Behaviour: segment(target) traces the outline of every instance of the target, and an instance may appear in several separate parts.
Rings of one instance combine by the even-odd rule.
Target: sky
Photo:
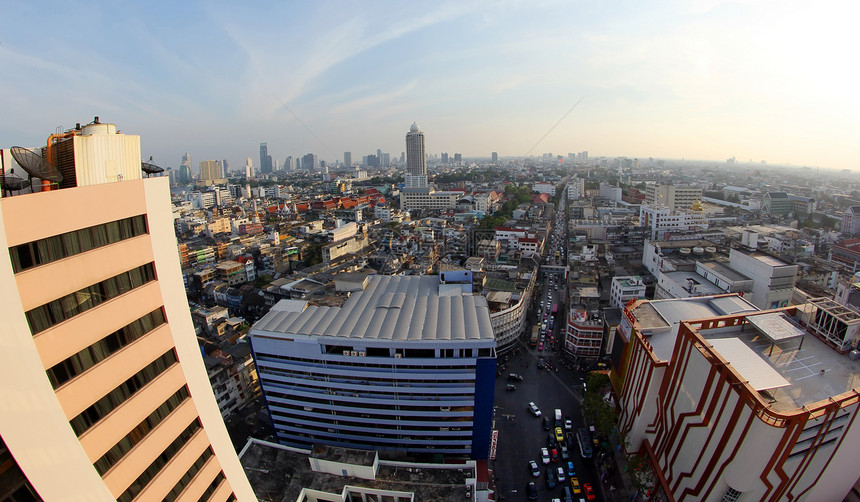
[[[393,2],[369,1],[210,2],[4,1],[0,24],[0,61],[5,69],[0,85],[5,119],[0,124],[1,146],[42,146],[50,133],[94,120],[116,124],[123,133],[140,135],[142,155],[165,167],[177,167],[185,151],[194,161],[225,158],[236,169],[249,157],[259,166],[259,144],[265,141],[274,160],[312,152],[328,162],[342,159],[347,150],[355,161],[379,148],[397,158],[405,148],[405,135],[414,121],[423,128],[427,153],[488,157],[495,150],[501,157],[589,151],[589,155],[753,161],[856,170],[860,132],[859,64],[860,30],[856,30],[860,1],[655,1],[573,0]]]

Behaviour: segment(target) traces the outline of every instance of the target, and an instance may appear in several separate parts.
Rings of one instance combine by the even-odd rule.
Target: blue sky
[[[488,156],[492,150],[503,156],[523,156],[582,97],[580,105],[530,153],[590,151],[590,155],[675,158],[761,160],[833,168],[855,168],[860,122],[857,2],[723,1],[716,0],[652,1],[260,2],[248,7],[238,2],[5,2],[0,22],[0,58],[6,71],[0,82],[6,120],[0,126],[3,146],[41,144],[59,125],[67,129],[96,115],[127,133],[141,135],[142,154],[165,166],[177,166],[184,151],[195,160],[226,159],[236,168],[249,156],[258,164],[259,142],[267,142],[275,159],[312,152],[331,162],[351,150],[354,160],[379,148],[399,156],[410,124],[416,120],[425,132],[428,152]],[[312,135],[289,110],[313,131]]]

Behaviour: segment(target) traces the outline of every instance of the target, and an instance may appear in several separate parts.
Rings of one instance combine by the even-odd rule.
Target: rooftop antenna
[[[147,179],[150,175],[163,172],[164,170],[163,168],[158,166],[153,163],[153,158],[151,155],[148,162],[142,160],[141,165],[142,171],[147,174]]]
[[[37,178],[42,180],[42,191],[49,191],[52,183],[58,184],[62,181],[63,177],[59,170],[46,159],[32,150],[18,146],[13,146],[10,150],[13,157],[16,161],[28,174],[28,180],[27,184],[31,185],[32,179]]]

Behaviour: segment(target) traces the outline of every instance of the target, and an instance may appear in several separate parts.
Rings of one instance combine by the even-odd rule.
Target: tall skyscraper
[[[319,167],[319,163],[317,155],[310,153],[303,156],[302,161],[303,169],[307,171],[316,171]]]
[[[345,167],[350,168],[352,165],[352,157],[351,152],[344,152],[344,163]]]
[[[247,157],[244,169],[246,179],[253,179],[254,177],[254,170],[252,161],[251,157]]]
[[[0,438],[26,483],[42,500],[130,501],[135,500],[256,500],[224,426],[195,336],[184,289],[174,233],[167,177],[141,178],[140,137],[117,133],[115,125],[94,123],[51,139],[47,151],[58,151],[59,189],[0,198],[0,244],[9,251],[0,254],[0,287],[4,293],[0,314],[4,324],[0,348],[10,356],[0,367]],[[7,150],[1,152],[5,165],[13,165]]]
[[[188,183],[192,181],[193,177],[192,164],[192,160],[189,152],[185,152],[182,158],[179,170],[179,183]]]
[[[288,172],[292,172],[296,170],[296,163],[297,159],[291,156],[287,156],[285,159],[283,166],[283,169]]]
[[[260,172],[264,174],[272,172],[272,164],[271,157],[268,153],[267,148],[267,143],[260,143]]]
[[[424,135],[417,123],[413,123],[410,128],[409,132],[406,136],[406,150],[407,166],[406,173],[413,175],[422,175],[426,177],[427,173],[425,155],[425,146]]]
[[[498,153],[496,152],[492,152],[491,157],[492,157],[491,159],[492,163],[498,163]]]

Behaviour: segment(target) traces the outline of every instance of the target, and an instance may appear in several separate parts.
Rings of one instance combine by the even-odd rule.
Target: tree
[[[604,400],[603,396],[610,385],[609,377],[601,373],[593,372],[588,375],[587,386],[587,391],[583,403],[585,410],[586,416],[589,420],[597,429],[602,436],[609,436],[615,427],[617,420],[617,413],[614,407]]]

